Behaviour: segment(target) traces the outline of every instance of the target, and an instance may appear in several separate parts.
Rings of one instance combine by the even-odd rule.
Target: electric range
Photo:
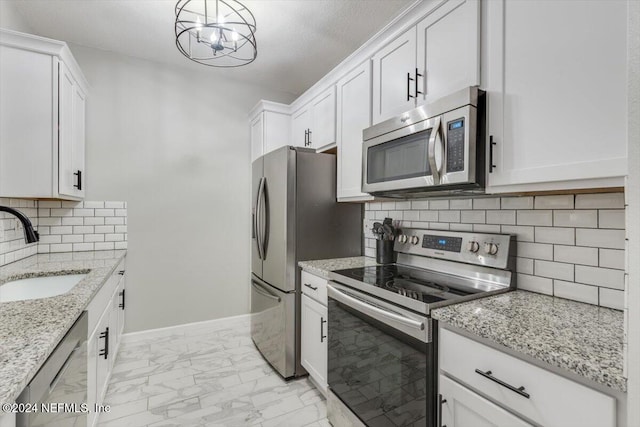
[[[514,289],[515,240],[511,235],[417,229],[403,229],[393,245],[398,254],[396,263],[347,269],[330,272],[328,290],[328,350],[329,418],[339,423],[333,412],[340,411],[355,425],[373,426],[383,425],[396,426],[413,425],[435,426],[439,407],[437,403],[437,326],[430,316],[432,309]]]

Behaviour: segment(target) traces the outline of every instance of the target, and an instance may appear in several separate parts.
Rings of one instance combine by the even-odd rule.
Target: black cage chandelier
[[[236,67],[248,64],[254,61],[257,55],[257,46],[255,37],[256,25],[254,16],[246,7],[236,0],[178,0],[175,9],[176,18],[175,25],[176,45],[180,52],[188,58],[194,61],[208,66],[221,67]]]

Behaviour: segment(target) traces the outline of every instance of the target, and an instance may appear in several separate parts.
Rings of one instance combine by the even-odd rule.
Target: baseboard
[[[122,342],[133,342],[152,338],[168,336],[178,334],[185,334],[191,332],[196,332],[203,329],[210,330],[214,330],[223,328],[231,324],[243,321],[250,321],[250,314],[241,315],[228,317],[204,321],[190,323],[166,327],[127,333],[122,335]]]

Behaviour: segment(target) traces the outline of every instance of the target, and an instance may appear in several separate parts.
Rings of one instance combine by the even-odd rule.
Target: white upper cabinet
[[[373,200],[371,196],[361,191],[362,181],[362,131],[371,125],[371,61],[366,61],[360,65],[337,82],[337,177],[337,201],[360,201]]]
[[[290,129],[291,118],[289,114],[289,106],[267,101],[260,101],[252,111],[250,115],[251,131],[251,160],[252,162],[259,157],[280,147],[291,144]]]
[[[380,122],[409,110],[420,104],[430,102],[468,86],[478,85],[480,81],[479,71],[480,31],[480,4],[478,0],[447,0],[434,3],[435,7],[416,25],[382,48],[373,58],[373,123]]]
[[[463,88],[480,84],[480,2],[476,0],[448,0],[423,19],[417,26],[417,67],[422,76],[418,79],[420,92],[417,99],[418,104],[428,103],[455,92]]]
[[[336,144],[336,105],[335,86],[332,85],[312,99],[311,101],[296,110],[292,115],[292,144],[296,146],[312,148],[321,151],[331,148]]]
[[[0,197],[47,198],[78,200],[84,197],[85,159],[85,107],[88,84],[65,43],[53,40],[7,30],[0,30],[0,144]]]
[[[626,150],[627,120],[626,93],[627,89],[626,66],[627,2],[619,1],[606,2],[563,0],[544,2],[512,1],[487,1],[483,25],[486,30],[486,44],[483,48],[483,85],[488,94],[488,128],[487,143],[494,166],[488,176],[488,193],[624,186],[623,179],[627,172]]]

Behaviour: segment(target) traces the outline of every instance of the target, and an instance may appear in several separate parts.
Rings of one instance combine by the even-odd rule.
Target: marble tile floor
[[[251,341],[248,319],[242,318],[210,326],[197,326],[184,332],[138,339],[126,339],[121,345],[108,387],[104,403],[111,406],[111,411],[100,415],[98,427],[107,427],[240,426],[252,426],[331,427],[326,418],[326,406],[323,395],[305,378],[285,382],[261,356]]]

